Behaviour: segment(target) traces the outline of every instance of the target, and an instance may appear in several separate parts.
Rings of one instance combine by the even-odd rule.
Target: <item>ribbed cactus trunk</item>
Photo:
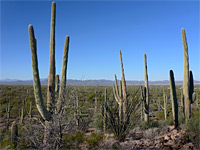
[[[15,149],[17,145],[17,143],[18,131],[18,127],[16,122],[15,120],[12,124],[11,129],[11,144],[12,144]]]
[[[104,103],[104,114],[103,123],[103,127],[104,133],[106,131],[107,123],[107,114],[106,110],[107,100],[107,88],[105,88],[105,92]]]
[[[185,119],[186,123],[188,122],[191,116],[191,102],[189,95],[189,82],[190,84],[189,77],[189,62],[188,49],[186,37],[185,32],[185,31],[182,27],[181,31],[182,37],[183,48],[184,60],[184,70],[183,85],[183,95],[185,110]]]
[[[141,121],[145,120],[144,119],[144,99],[145,101],[144,94],[144,89],[141,85],[140,89],[141,91]]]
[[[144,109],[145,107],[144,113],[145,111],[144,115],[144,118],[145,122],[149,122],[149,93],[148,80],[147,65],[147,58],[145,53],[144,56],[144,71],[145,85],[145,106]]]
[[[55,90],[56,96],[59,92],[59,81],[60,83],[59,79],[59,75],[57,73],[55,83]]]
[[[189,98],[191,101],[192,104],[194,102],[193,99],[194,86],[193,75],[192,71],[190,69],[189,74]]]
[[[119,51],[120,53],[120,60],[121,66],[122,80],[122,89],[123,103],[123,119],[124,121],[128,118],[126,118],[127,114],[126,116],[127,112],[127,108],[128,104],[127,97],[126,84],[124,71],[122,57],[121,50]]]
[[[47,96],[47,110],[52,113],[53,113],[55,102],[55,22],[56,6],[55,2],[52,2],[51,19],[51,25],[50,42],[50,54],[49,71],[48,81]]]
[[[25,103],[23,99],[23,103],[21,108],[21,112],[20,123],[23,123],[24,115],[24,107]]]
[[[57,104],[57,112],[60,112],[62,107],[63,100],[65,99],[66,86],[67,72],[68,55],[69,49],[69,36],[66,36],[65,39],[64,51],[63,55],[62,70],[61,80],[59,92],[59,96]]]
[[[32,101],[31,99],[30,103],[29,116],[31,119],[32,117]]]
[[[167,98],[165,92],[165,88],[163,86],[163,95],[164,109],[164,115],[166,121],[167,119]]]
[[[172,112],[173,116],[174,128],[177,128],[178,126],[178,106],[176,94],[176,89],[175,84],[174,75],[172,70],[171,69],[169,73],[170,81],[170,94],[172,105]]]

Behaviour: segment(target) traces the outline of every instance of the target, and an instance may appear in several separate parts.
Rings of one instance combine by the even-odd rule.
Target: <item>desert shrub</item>
[[[107,117],[108,128],[114,135],[117,140],[122,141],[123,141],[128,133],[129,133],[130,129],[134,128],[138,123],[140,120],[140,113],[139,108],[140,110],[140,104],[141,104],[139,100],[139,96],[137,94],[138,90],[135,94],[135,96],[131,102],[130,101],[127,107],[127,111],[126,116],[124,116],[125,119],[121,121],[119,117],[119,110],[115,108],[113,112],[110,107],[107,104],[106,106],[106,110],[108,118]]]
[[[103,134],[98,132],[94,133],[91,133],[91,137],[90,135],[87,139],[86,137],[86,142],[88,143],[90,147],[94,147],[98,145],[98,144],[103,138]]]
[[[158,120],[164,119],[164,110],[160,110],[162,111],[158,111],[156,115],[156,116]]]
[[[103,129],[103,118],[101,114],[96,114],[95,117],[94,123],[95,127],[99,129]]]
[[[193,111],[191,116],[192,116],[187,124],[188,125],[185,125],[186,134],[189,136],[190,141],[196,145],[198,147],[200,144],[200,123],[199,118],[200,114],[200,110],[195,110],[197,111]]]
[[[149,129],[150,128],[159,127],[159,125],[158,121],[151,121],[148,123],[149,122],[145,122],[141,123],[140,129],[141,128],[143,130]]]

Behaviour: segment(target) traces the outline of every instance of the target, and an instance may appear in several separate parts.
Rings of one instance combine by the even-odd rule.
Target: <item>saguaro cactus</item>
[[[119,51],[120,53],[120,60],[121,66],[122,80],[122,89],[123,103],[123,119],[126,120],[127,108],[128,104],[127,97],[126,84],[124,71],[122,57],[121,50]]]
[[[51,120],[51,112],[52,114],[54,109],[53,105],[55,101],[55,5],[56,7],[55,2],[52,2],[52,12],[51,17],[52,15],[51,22],[51,31],[50,50],[50,65],[49,78],[47,96],[47,109],[44,105],[42,96],[40,80],[39,76],[38,63],[37,56],[36,41],[34,33],[33,25],[29,25],[29,34],[31,53],[32,61],[33,79],[33,83],[35,99],[37,108],[44,120],[49,121]],[[66,85],[66,74],[67,66],[69,38],[70,37],[66,36],[65,41],[62,69],[61,84],[59,90],[59,97],[56,105],[57,109],[58,113],[61,108],[62,104],[62,98],[63,98]]]
[[[15,120],[12,124],[11,129],[11,142],[13,145],[15,149],[17,145],[17,143],[18,131],[18,127],[16,122]]]
[[[147,58],[145,53],[144,56],[144,71],[145,85],[145,108],[144,106],[145,110],[144,117],[145,122],[149,122],[149,100],[150,102],[149,97],[149,93],[148,80],[147,65]]]
[[[55,92],[56,94],[59,93],[59,75],[57,73],[55,83]]]
[[[176,129],[178,126],[178,106],[176,94],[176,89],[175,84],[174,75],[172,70],[169,71],[170,83],[170,94],[172,105],[172,112],[173,116],[174,126]]]
[[[194,102],[193,99],[194,86],[193,75],[192,71],[190,69],[189,74],[189,98],[191,101],[192,104]]]
[[[185,31],[182,27],[181,31],[182,37],[183,48],[184,60],[184,70],[183,85],[183,95],[185,110],[185,119],[186,123],[188,122],[190,117],[191,117],[191,101],[189,95],[189,82],[190,84],[189,77],[189,63],[188,48],[185,32]]]
[[[165,88],[163,86],[163,96],[164,108],[164,112],[165,120],[167,120],[167,98],[165,94]]]

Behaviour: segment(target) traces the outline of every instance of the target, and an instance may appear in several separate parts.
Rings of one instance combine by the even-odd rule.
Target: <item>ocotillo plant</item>
[[[16,122],[15,120],[12,124],[11,129],[11,142],[14,147],[15,149],[17,145],[17,143],[18,131],[18,127]]]
[[[169,71],[170,85],[170,94],[172,106],[172,111],[174,124],[174,128],[177,128],[178,126],[178,106],[176,94],[176,89],[175,84],[174,75],[172,70]]]
[[[184,70],[183,85],[183,95],[185,111],[185,119],[186,123],[188,122],[190,117],[191,117],[191,102],[189,95],[189,81],[190,83],[189,78],[189,62],[188,49],[186,37],[185,32],[185,31],[182,27],[181,31],[182,37],[183,48],[184,60]]]
[[[29,25],[29,34],[31,53],[32,62],[33,78],[33,83],[35,99],[37,108],[39,112],[42,117],[46,122],[46,126],[49,126],[48,123],[52,118],[52,113],[55,113],[55,106],[54,108],[55,100],[55,18],[56,6],[55,2],[52,2],[51,20],[51,24],[50,53],[49,77],[48,80],[47,101],[47,107],[44,106],[43,100],[39,75],[38,63],[37,56],[36,39],[34,34],[34,30],[32,25]],[[62,105],[62,101],[64,97],[66,85],[66,76],[67,66],[68,54],[69,40],[69,36],[66,36],[65,41],[64,52],[63,56],[62,69],[61,81],[59,89],[59,94],[58,99],[56,105],[56,113],[59,113],[61,109]],[[49,137],[46,134],[44,138]]]
[[[145,103],[144,110],[145,108],[144,113],[144,118],[145,122],[149,122],[149,101],[150,103],[149,95],[149,91],[148,80],[147,65],[147,58],[145,53],[144,55],[144,71],[145,85]]]

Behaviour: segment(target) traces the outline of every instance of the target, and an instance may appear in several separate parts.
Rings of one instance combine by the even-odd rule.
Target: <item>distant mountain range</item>
[[[72,85],[79,85],[96,86],[96,85],[103,86],[112,86],[110,85],[114,84],[114,80],[107,80],[103,79],[97,80],[80,80],[72,79],[68,79],[67,82],[67,84]],[[6,79],[4,80],[0,80],[0,85],[31,85],[33,84],[33,80],[24,80]],[[168,80],[165,80],[161,81],[149,81],[149,84],[152,85],[168,85],[169,83],[169,81]],[[143,85],[144,83],[144,81],[143,80],[139,81],[134,81],[136,80],[131,81],[129,80],[125,82],[127,83],[125,84],[130,85]],[[41,84],[43,85],[47,85],[48,83],[48,78],[43,78],[45,79],[41,79]],[[176,84],[180,85],[184,82],[182,81],[176,81]],[[194,83],[200,85],[200,81],[196,81],[195,79]]]

